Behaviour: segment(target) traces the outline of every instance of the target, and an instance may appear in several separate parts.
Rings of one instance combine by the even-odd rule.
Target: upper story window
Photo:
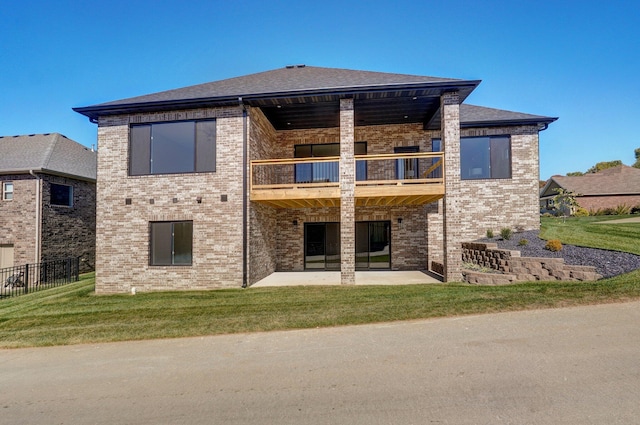
[[[215,171],[216,157],[216,120],[203,120],[201,121],[186,121],[132,125],[130,134],[129,175],[169,174],[182,173],[211,172]]]
[[[395,175],[396,179],[400,180],[409,179],[415,179],[419,178],[419,163],[418,158],[405,158],[396,160],[396,168]],[[405,147],[394,147],[394,153],[415,153],[419,152],[419,146],[409,146]]]
[[[295,169],[295,175],[296,183],[319,182],[338,182],[339,170],[339,164],[337,160],[330,162],[324,162],[296,164]],[[300,158],[325,157],[340,156],[340,143],[331,143],[329,144],[316,144],[296,145],[294,148],[294,158]],[[356,180],[367,180],[367,166],[366,161],[356,161]],[[355,142],[354,147],[354,155],[366,155],[367,151],[367,142]]]
[[[14,186],[12,182],[3,182],[2,187],[2,199],[5,200],[13,200]]]
[[[493,136],[489,137],[462,137],[460,140],[460,149],[461,179],[500,179],[511,178],[512,174],[511,163],[511,149],[510,138],[507,136]]]
[[[73,187],[71,186],[51,183],[50,188],[50,205],[73,207]]]

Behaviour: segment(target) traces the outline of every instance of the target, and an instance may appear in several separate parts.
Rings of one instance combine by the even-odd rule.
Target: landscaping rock
[[[544,248],[546,241],[538,238],[538,231],[527,231],[517,233],[509,240],[484,239],[474,242],[479,244],[486,243],[495,243],[500,250],[519,250],[522,257],[533,257],[562,258],[567,265],[594,266],[598,274],[605,278],[627,273],[640,268],[640,256],[628,253],[568,245],[564,245],[560,252],[552,252]],[[528,245],[518,246],[518,241],[523,238],[528,239]],[[589,274],[588,270],[576,270],[576,271]],[[587,280],[595,280],[592,274]]]

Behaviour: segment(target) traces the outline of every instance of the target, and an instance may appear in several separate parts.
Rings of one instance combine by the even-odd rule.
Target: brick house
[[[640,205],[640,169],[624,165],[620,165],[612,168],[605,169],[596,173],[590,173],[580,176],[552,176],[540,191],[540,207],[542,211],[554,209],[553,199],[557,194],[556,190],[560,188],[570,191],[577,195],[575,198],[579,206],[589,211],[595,211],[603,209],[614,209],[619,206],[635,207]]]
[[[515,227],[538,229],[538,134],[557,118],[492,109],[462,103],[481,81],[311,67],[300,65],[76,109],[98,125],[98,181],[96,287],[98,293],[128,292],[132,286],[142,290],[222,288],[248,286],[276,271],[340,270],[342,284],[354,284],[355,270],[433,270],[441,272],[445,281],[461,281],[461,242],[483,236],[488,228]]]
[[[0,268],[17,266],[32,263],[81,256],[80,267],[81,272],[93,270],[95,258],[96,156],[95,152],[60,134],[51,133],[20,136],[0,137],[0,188],[2,192],[0,199]]]

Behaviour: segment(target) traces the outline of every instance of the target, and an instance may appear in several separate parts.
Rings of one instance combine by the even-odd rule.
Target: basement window
[[[150,265],[155,266],[180,265],[192,265],[193,237],[193,221],[179,221],[177,222],[150,222]]]

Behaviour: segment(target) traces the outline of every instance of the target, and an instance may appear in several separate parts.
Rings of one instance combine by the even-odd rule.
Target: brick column
[[[441,136],[445,158],[445,193],[443,209],[444,214],[443,225],[444,235],[443,239],[444,257],[444,281],[449,282],[462,281],[461,271],[462,265],[462,230],[464,214],[460,200],[460,136],[459,97],[457,91],[441,95]]]
[[[341,202],[340,207],[341,274],[341,284],[355,284],[355,169],[354,146],[354,112],[353,99],[340,99],[340,160],[339,165]]]

